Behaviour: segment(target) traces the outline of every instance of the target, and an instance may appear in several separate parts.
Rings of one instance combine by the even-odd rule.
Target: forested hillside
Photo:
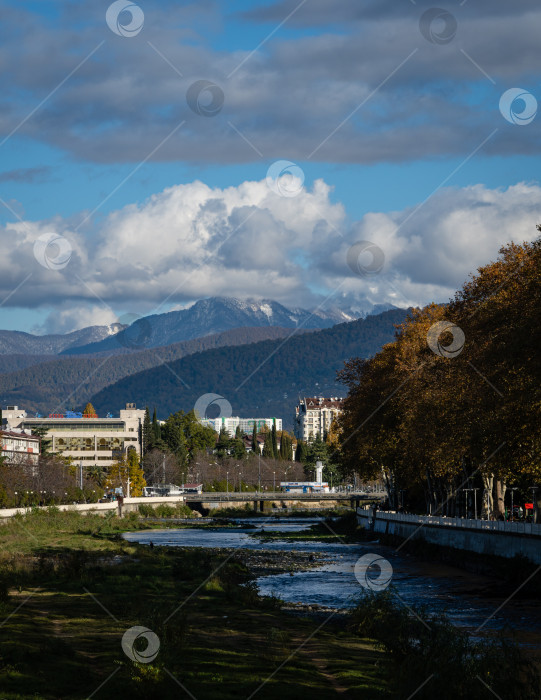
[[[0,356],[0,370],[10,366],[10,362],[23,368],[0,376],[0,396],[3,405],[15,404],[31,412],[50,413],[85,404],[89,397],[101,389],[130,375],[152,367],[176,360],[189,354],[228,345],[240,345],[266,339],[281,338],[290,333],[290,329],[266,326],[255,328],[240,328],[202,338],[127,354],[53,358],[47,357],[39,364],[28,365],[37,356]],[[112,409],[115,413],[129,398],[128,396]]]
[[[199,396],[208,393],[221,394],[231,403],[233,414],[243,416],[276,416],[284,419],[284,427],[292,427],[293,407],[299,394],[337,394],[342,390],[336,382],[336,371],[342,368],[344,361],[354,356],[370,357],[394,338],[395,325],[403,322],[407,311],[399,309],[309,334],[294,335],[287,340],[271,340],[240,347],[226,347],[195,354],[170,363],[168,367],[158,367],[130,376],[98,392],[91,400],[98,412],[113,411],[128,400],[143,406],[157,406],[159,417],[164,417],[180,409],[191,410]]]

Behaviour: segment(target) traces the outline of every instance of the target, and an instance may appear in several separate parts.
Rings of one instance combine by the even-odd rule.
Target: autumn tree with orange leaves
[[[341,462],[344,472],[360,472],[364,478],[384,478],[392,508],[399,506],[399,493],[406,491],[412,504],[425,499],[428,512],[451,515],[463,514],[466,506],[464,488],[474,485],[483,488],[482,509],[486,517],[497,517],[504,512],[507,485],[519,485],[526,499],[530,487],[541,482],[541,437],[539,433],[541,414],[541,369],[539,360],[541,291],[541,243],[539,239],[531,243],[510,244],[502,248],[498,260],[479,269],[447,305],[432,304],[422,310],[413,310],[403,325],[397,329],[396,341],[387,345],[369,361],[354,359],[347,363],[338,378],[350,388],[340,423]]]

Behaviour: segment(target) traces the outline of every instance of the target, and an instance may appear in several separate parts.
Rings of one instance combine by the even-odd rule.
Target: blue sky
[[[91,323],[112,323],[120,314],[164,311],[210,295],[274,298],[288,305],[312,308],[322,303],[363,310],[374,303],[418,304],[445,300],[475,267],[493,258],[505,241],[534,238],[541,198],[538,182],[540,118],[521,120],[541,96],[537,27],[541,18],[538,3],[528,0],[513,4],[499,0],[444,4],[438,14],[428,2],[309,0],[305,2],[140,2],[118,15],[113,30],[107,23],[108,2],[3,2],[2,53],[3,90],[0,123],[0,234],[10,253],[2,260],[0,328],[39,332],[66,332]],[[385,252],[386,266],[378,279],[356,275],[345,263],[349,247],[359,240],[371,240]],[[268,189],[267,170],[277,160],[293,161],[304,173],[304,187],[292,198]],[[35,257],[35,240],[51,233],[69,242],[69,264],[49,267]],[[202,79],[216,85],[219,104],[215,116],[202,116],[209,94],[200,92],[201,103],[188,105],[188,89]],[[500,108],[500,97],[516,87],[532,98],[512,102],[506,117]],[[128,37],[120,35],[134,17],[145,18]]]

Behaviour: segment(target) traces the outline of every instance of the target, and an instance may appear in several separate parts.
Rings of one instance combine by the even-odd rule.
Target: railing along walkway
[[[376,518],[407,523],[433,525],[437,526],[479,530],[488,530],[498,532],[526,534],[541,537],[541,524],[528,523],[528,522],[489,521],[480,519],[472,519],[441,516],[428,516],[397,513],[392,511],[384,511],[378,510],[376,513]],[[372,516],[370,508],[358,508],[357,512],[359,516],[368,518]]]

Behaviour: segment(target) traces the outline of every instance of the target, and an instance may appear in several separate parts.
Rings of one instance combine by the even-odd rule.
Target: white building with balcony
[[[31,434],[30,431],[16,430],[11,431],[1,430],[0,433],[1,455],[9,465],[37,465],[40,453],[40,438]]]

